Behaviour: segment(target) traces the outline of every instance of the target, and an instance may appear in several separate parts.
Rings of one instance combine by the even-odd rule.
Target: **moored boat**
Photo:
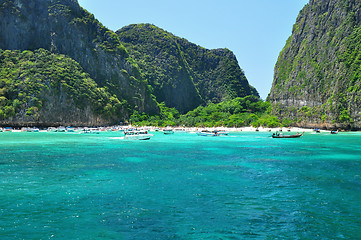
[[[281,134],[277,132],[273,134],[272,137],[273,138],[299,138],[304,135],[303,134],[302,132],[301,134],[299,133],[292,135],[285,135],[281,133]]]
[[[40,130],[40,129],[36,127],[32,127],[34,128],[31,128],[31,132],[39,132]]]
[[[174,132],[184,132],[184,133],[188,131],[184,128],[176,128],[175,127]]]
[[[55,127],[50,127],[46,130],[49,132],[57,132],[57,128]]]
[[[131,140],[148,140],[153,136],[154,136],[153,134],[149,134],[148,131],[144,130],[135,130],[131,129],[131,130],[124,131],[125,137],[124,135],[124,139]]]
[[[219,135],[217,136],[222,136],[223,135],[228,136],[229,132],[224,130],[219,130],[215,132]]]
[[[12,130],[12,127],[5,127],[4,132],[12,132],[13,128]]]
[[[312,130],[316,133],[320,133],[321,132],[320,129],[316,128]]]
[[[196,135],[201,136],[211,136],[209,137],[218,136],[226,136],[230,133],[228,131],[222,130],[203,130],[196,133],[198,134]]]
[[[210,137],[220,136],[216,133],[218,132],[206,130],[201,130],[203,131],[197,132],[198,137],[199,136],[203,136]]]
[[[66,128],[62,126],[58,127],[56,132],[66,132]]]
[[[73,127],[67,127],[66,130],[68,132],[75,132],[75,128]]]
[[[167,128],[163,130],[163,133],[167,135],[174,134],[174,132],[172,128]]]
[[[79,132],[81,133],[86,134],[99,134],[100,132],[101,131],[97,128],[87,128],[87,127],[83,129]]]

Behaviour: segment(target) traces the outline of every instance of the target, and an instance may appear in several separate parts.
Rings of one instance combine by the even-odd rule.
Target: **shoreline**
[[[314,132],[314,129],[309,128],[291,127],[266,128],[261,127],[257,128],[253,127],[242,127],[238,128],[220,127],[167,127],[161,128],[159,127],[147,126],[145,127],[138,127],[140,128],[144,128],[150,131],[156,131],[157,128],[160,131],[167,128],[170,129],[177,131],[177,129],[182,130],[186,132],[196,132],[206,130],[211,131],[215,130],[219,131],[236,132],[301,132]],[[329,132],[332,130],[320,130],[320,132]]]
[[[190,132],[213,131],[238,132],[284,132],[303,133],[301,132],[308,133],[314,132],[314,129],[309,128],[295,127],[279,127],[275,128],[263,127],[242,127],[238,128],[222,127],[165,127],[145,126],[141,127],[129,125],[124,126],[118,125],[113,126],[91,127],[53,127],[47,128],[27,127],[20,128],[18,127],[14,127],[0,128],[0,132],[4,132],[8,131],[15,132],[19,132],[32,131],[33,129],[37,129],[42,132],[50,132],[56,129],[63,128],[64,130],[70,128],[74,131],[81,131],[85,129],[94,130],[101,132],[120,131],[128,130],[132,128],[139,129],[144,129],[153,132],[162,131],[165,129],[171,129],[175,132]],[[332,130],[327,130],[319,129],[320,133],[324,132],[328,133]],[[361,132],[359,131],[352,131],[340,130],[340,132]]]

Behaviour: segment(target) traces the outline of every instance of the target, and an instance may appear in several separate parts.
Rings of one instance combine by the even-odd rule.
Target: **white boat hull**
[[[151,134],[137,134],[135,135],[126,135],[125,134],[124,139],[129,140],[148,140],[153,136],[155,135]]]
[[[200,136],[213,137],[217,136],[217,134],[209,132],[197,132],[197,135]]]

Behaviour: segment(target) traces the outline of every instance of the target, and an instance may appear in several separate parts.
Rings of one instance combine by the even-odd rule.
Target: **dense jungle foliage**
[[[120,120],[124,117],[118,115],[128,107],[126,100],[119,100],[116,96],[109,94],[106,88],[100,88],[88,74],[84,72],[77,62],[63,55],[53,54],[43,49],[33,51],[20,51],[0,50],[0,118],[1,120],[13,117],[24,109],[27,115],[37,116],[42,109],[48,98],[55,95],[65,94],[68,101],[73,101],[76,107],[83,109],[89,105],[94,113],[98,114],[108,119]]]
[[[217,127],[221,126],[226,127],[243,127],[248,126],[261,127],[259,126],[268,127],[290,126],[293,122],[288,119],[285,119],[281,122],[278,118],[271,114],[272,107],[270,103],[259,100],[256,96],[249,96],[242,98],[237,98],[216,104],[212,103],[205,107],[201,106],[187,113],[182,115],[174,108],[167,108],[164,103],[160,104],[161,112],[161,116],[149,116],[145,114],[140,114],[136,110],[130,119],[130,124],[141,126],[157,126],[161,127],[170,126],[205,127]]]

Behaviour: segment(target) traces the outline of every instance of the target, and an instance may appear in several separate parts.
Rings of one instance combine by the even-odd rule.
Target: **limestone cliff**
[[[39,49],[34,51],[4,50],[0,50],[0,125],[28,126],[33,125],[41,126],[74,125],[79,126],[84,125],[88,126],[113,124],[118,122],[123,116],[124,112],[127,112],[128,104],[125,100],[121,101],[114,95],[109,92],[108,89],[99,87],[97,83],[85,72],[77,62],[70,58],[59,54],[55,54],[43,49]]]
[[[159,111],[155,101],[152,97],[146,81],[140,77],[139,68],[129,57],[127,51],[121,43],[115,33],[107,29],[85,10],[81,8],[76,0],[0,0],[0,49],[19,50],[35,50],[41,48],[45,49],[53,53],[64,54],[77,61],[96,83],[98,87],[105,88],[110,94],[115,96],[121,101],[126,101],[128,105],[123,111],[118,121],[128,117],[134,108],[142,112],[155,113]]]
[[[274,105],[277,113],[280,117],[293,119],[299,126],[318,126],[332,128],[337,127],[357,129],[361,129],[361,71],[360,66],[361,60],[361,0],[311,0],[300,13],[293,28],[292,34],[279,56],[275,69],[273,86],[268,98]]]
[[[163,30],[151,24],[139,24],[135,25],[130,25],[117,31],[119,37],[129,51],[129,54],[135,59],[142,70],[146,79],[153,88],[158,102],[165,102],[168,107],[174,107],[178,110],[183,113],[190,111],[202,104],[207,103],[216,103],[238,97],[244,97],[250,95],[258,95],[257,91],[249,85],[248,81],[239,65],[235,56],[230,50],[224,49],[208,50]]]
[[[248,82],[233,53],[226,49],[207,50],[149,24],[132,25],[121,29],[116,34],[103,26],[94,16],[79,6],[77,0],[0,0],[0,125],[100,125],[115,124],[128,119],[133,112],[152,114],[160,114],[160,109],[157,102],[165,102],[168,107],[176,107],[180,112],[185,113],[199,106],[251,95],[259,96],[257,92]]]

